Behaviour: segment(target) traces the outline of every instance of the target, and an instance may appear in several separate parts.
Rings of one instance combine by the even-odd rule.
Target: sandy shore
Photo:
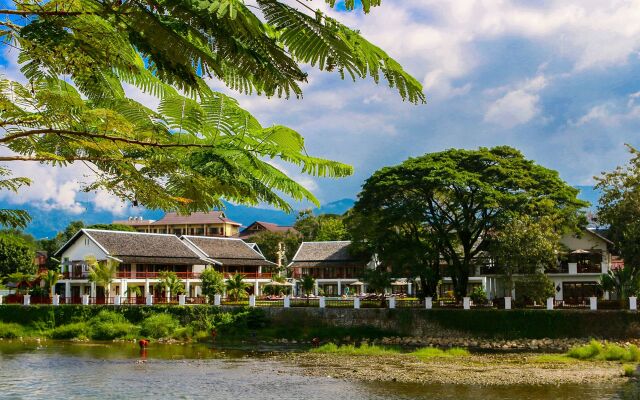
[[[420,360],[410,355],[364,356],[306,353],[281,353],[273,358],[299,368],[308,376],[325,376],[352,381],[356,380],[365,381],[413,383],[432,384],[493,385],[529,384],[534,385],[553,385],[574,383],[621,382],[627,380],[622,375],[622,365],[616,362],[593,362],[581,361],[565,363],[535,361],[540,354],[475,354],[463,357],[433,358],[425,360]]]

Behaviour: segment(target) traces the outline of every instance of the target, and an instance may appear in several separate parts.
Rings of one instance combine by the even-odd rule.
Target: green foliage
[[[227,294],[232,301],[237,301],[248,296],[246,289],[249,285],[244,281],[244,275],[237,273],[229,278],[226,282],[226,286]]]
[[[262,252],[266,259],[273,262],[277,262],[279,247],[279,243],[283,243],[285,254],[282,261],[282,265],[286,266],[291,261],[301,242],[301,238],[299,234],[293,231],[281,232],[262,231],[252,236],[249,241],[256,243]]]
[[[22,326],[18,324],[14,323],[0,323],[0,338],[5,339],[15,339],[24,336],[24,331]]]
[[[313,293],[315,286],[316,280],[310,275],[303,275],[301,279],[301,287],[303,292],[307,297],[308,298]]]
[[[637,368],[637,365],[629,364],[624,364],[623,367],[623,373],[622,371],[623,376],[627,377],[631,377],[635,376]]]
[[[85,338],[89,336],[89,328],[86,322],[77,322],[59,326],[55,328],[51,331],[51,337],[54,339],[64,339]]]
[[[629,297],[637,295],[640,290],[640,268],[635,268],[631,263],[625,263],[624,267],[612,268],[610,269],[607,274],[602,274],[601,279],[601,285],[602,289],[615,293],[619,301],[624,305],[627,301]]]
[[[141,334],[153,338],[162,338],[171,337],[179,327],[179,323],[176,318],[168,314],[154,314],[143,320],[141,324]]]
[[[101,340],[109,340],[126,337],[136,332],[135,327],[130,323],[126,319],[122,314],[113,311],[101,310],[96,316],[90,319],[88,324],[90,333],[88,334],[92,339]]]
[[[6,276],[4,279],[6,283],[12,283],[16,285],[17,292],[22,293],[26,293],[29,289],[35,279],[35,275],[27,273],[19,272],[15,272]]]
[[[66,243],[81,229],[85,227],[83,221],[72,221],[64,230],[60,232],[52,239],[42,239],[38,241],[38,248],[47,252],[48,256],[46,268],[50,270],[55,270],[59,268],[59,261],[53,260],[53,256],[57,250],[58,250]]]
[[[135,228],[129,225],[121,224],[94,224],[87,227],[89,229],[107,230],[114,231],[123,231],[136,232]]]
[[[35,253],[31,244],[21,237],[12,234],[2,233],[0,236],[0,276],[6,276],[16,272],[27,273],[32,274],[36,272],[35,257]]]
[[[487,303],[488,299],[487,295],[485,291],[482,286],[475,286],[473,290],[469,296],[472,301],[476,304],[483,304]]]
[[[118,270],[118,263],[111,259],[99,262],[94,257],[87,257],[86,262],[89,267],[88,278],[89,282],[95,282],[96,284],[105,288],[105,297],[109,297],[110,290],[110,286]]]
[[[377,267],[379,268],[365,270],[365,273],[363,278],[365,283],[367,283],[368,290],[374,293],[379,294],[383,294],[387,288],[391,288],[392,278],[391,273],[381,267]]]
[[[544,273],[534,273],[536,274],[526,275],[518,278],[515,282],[516,299],[519,304],[530,304],[535,301],[539,304],[544,304],[547,298],[555,296],[555,288],[553,282]]]
[[[315,353],[346,355],[372,356],[391,355],[400,354],[399,350],[393,348],[389,348],[373,345],[363,344],[357,347],[353,345],[344,345],[338,346],[333,343],[328,343],[317,348],[311,349],[310,352]]]
[[[307,209],[299,212],[294,227],[301,235],[304,241],[329,241],[350,240],[350,234],[347,230],[344,224],[343,217],[335,214],[323,214],[318,216],[314,215],[312,209]]]
[[[158,291],[168,290],[170,294],[174,299],[176,296],[185,292],[185,288],[184,285],[175,272],[171,271],[161,271],[158,275],[159,281],[155,285],[155,289]]]
[[[464,357],[470,354],[468,350],[461,348],[457,347],[453,347],[449,349],[443,349],[432,347],[419,348],[410,354],[414,355],[420,359],[425,360],[432,358],[453,357]]]
[[[48,270],[45,272],[40,274],[40,278],[45,282],[45,284],[49,291],[49,296],[53,298],[55,286],[59,280],[63,277],[57,270]]]
[[[631,345],[624,347],[606,342],[603,344],[595,340],[591,340],[589,344],[581,346],[577,346],[572,348],[567,352],[567,356],[573,358],[583,360],[595,360],[618,361],[636,362],[640,361],[640,351],[637,346]]]
[[[212,268],[206,268],[201,274],[201,280],[202,294],[209,297],[209,302],[213,304],[215,295],[221,295],[224,291],[225,288],[224,275],[220,272]]]
[[[497,231],[515,215],[527,214],[536,219],[546,217],[551,217],[557,230],[575,227],[585,219],[578,212],[586,203],[577,199],[578,190],[568,185],[558,177],[558,173],[538,165],[524,157],[518,150],[505,146],[472,150],[452,149],[409,159],[397,166],[383,168],[375,173],[366,181],[353,210],[363,216],[385,213],[414,216],[414,222],[427,229],[435,236],[434,244],[448,263],[456,297],[461,298],[466,295],[469,273],[474,259],[487,250],[490,242],[488,233]]]

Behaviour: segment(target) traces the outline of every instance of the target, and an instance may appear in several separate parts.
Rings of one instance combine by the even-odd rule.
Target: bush
[[[86,323],[82,322],[78,322],[60,326],[53,329],[50,336],[54,339],[64,339],[85,338],[89,336],[89,330]]]
[[[515,290],[518,303],[529,303],[536,302],[542,304],[550,297],[554,297],[555,293],[554,283],[545,275],[541,273],[536,273],[522,277],[515,281]]]
[[[7,339],[12,339],[17,338],[23,336],[23,328],[19,324],[11,323],[0,323],[0,338]]]
[[[172,336],[180,326],[176,318],[168,314],[157,314],[150,316],[143,320],[141,326],[141,331],[142,335],[154,338],[163,338]]]
[[[483,304],[487,303],[488,299],[487,295],[484,289],[480,286],[476,286],[473,290],[469,296],[471,300],[472,300],[474,304]]]
[[[623,365],[623,376],[628,377],[632,377],[635,375],[636,367],[635,365],[628,364],[624,364],[626,365]]]
[[[90,332],[90,338],[98,340],[112,340],[118,338],[122,338],[130,335],[137,331],[136,327],[126,320],[124,316],[115,312],[107,310],[101,310],[95,317],[91,318],[89,322],[91,327]]]
[[[615,344],[604,343],[604,345],[594,339],[587,345],[575,347],[569,350],[567,356],[578,359],[585,360],[627,361],[632,362],[640,361],[640,350],[635,345],[631,345],[625,348]]]

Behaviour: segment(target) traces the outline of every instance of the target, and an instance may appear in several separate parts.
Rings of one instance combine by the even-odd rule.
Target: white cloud
[[[539,103],[540,97],[539,92],[547,85],[547,79],[543,76],[538,76],[521,84],[516,88],[510,90],[501,97],[494,101],[488,108],[484,117],[484,121],[495,124],[505,128],[509,128],[529,122],[539,114]]]

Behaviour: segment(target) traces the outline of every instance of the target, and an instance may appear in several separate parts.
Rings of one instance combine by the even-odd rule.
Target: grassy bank
[[[0,337],[5,339],[37,337],[56,339],[81,339],[104,340],[143,338],[189,340],[211,340],[211,333],[215,330],[215,341],[228,343],[285,338],[291,340],[307,341],[315,337],[325,340],[341,338],[348,336],[355,339],[366,338],[376,338],[395,334],[395,332],[364,326],[345,327],[327,326],[323,324],[301,324],[297,326],[283,326],[276,323],[266,316],[263,309],[255,308],[224,308],[205,306],[91,306],[78,306],[72,305],[55,307],[46,305],[25,307],[18,305],[0,305]]]

